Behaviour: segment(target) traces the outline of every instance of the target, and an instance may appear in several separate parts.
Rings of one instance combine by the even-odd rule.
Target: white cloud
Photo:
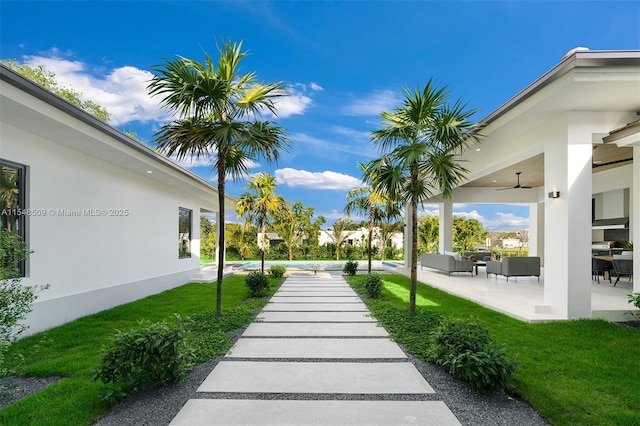
[[[378,156],[376,149],[371,145],[365,142],[352,139],[343,141],[342,143],[332,142],[310,136],[304,133],[290,134],[290,138],[293,143],[294,148],[302,147],[306,150],[312,149],[323,155],[328,155],[334,157],[340,153],[346,153],[360,157],[374,158]]]
[[[453,212],[453,216],[456,216],[468,219],[475,219],[482,223],[486,223],[486,219],[480,214],[479,214],[477,210],[473,210],[469,212]]]
[[[347,216],[342,212],[341,212],[336,209],[332,209],[330,212],[320,213],[317,214],[326,217],[324,218],[330,221],[333,221],[341,219],[347,219]]]
[[[285,118],[294,115],[300,115],[304,113],[308,106],[312,104],[312,99],[303,93],[290,90],[288,94],[285,96],[275,99],[274,104],[279,118]]]
[[[323,87],[319,85],[314,82],[311,82],[310,85],[311,89],[317,91],[323,91],[324,89]]]
[[[529,229],[529,218],[517,216],[512,213],[507,213],[497,212],[494,218],[488,221],[485,226],[492,230],[502,230]]]
[[[378,90],[370,94],[353,100],[347,105],[342,108],[342,112],[347,115],[364,116],[377,116],[384,111],[390,111],[397,106],[401,99],[398,92],[390,90]]]
[[[313,172],[289,168],[283,168],[275,171],[276,182],[292,188],[300,188],[324,190],[348,190],[359,186],[362,184],[361,180],[346,174],[331,171],[317,172]]]
[[[125,66],[113,69],[102,77],[97,77],[91,74],[84,63],[80,61],[73,61],[61,58],[57,49],[50,52],[51,56],[25,56],[25,63],[31,66],[42,65],[56,74],[56,80],[61,87],[68,87],[82,93],[83,100],[91,100],[106,108],[111,115],[110,125],[118,126],[134,121],[167,121],[171,118],[171,114],[160,107],[158,100],[149,96],[146,88],[153,75],[149,72],[130,66]]]
[[[166,158],[170,159],[169,160],[181,167],[188,169],[197,167],[210,166],[211,164],[211,158],[203,156],[197,159],[194,157],[184,157],[178,160],[175,154]]]

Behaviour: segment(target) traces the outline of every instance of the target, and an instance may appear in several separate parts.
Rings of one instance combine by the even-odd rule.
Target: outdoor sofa
[[[540,272],[540,257],[506,257],[501,261],[487,261],[486,269],[487,277],[489,277],[489,274],[502,275],[507,278],[514,276],[536,276],[539,282]]]
[[[461,259],[466,260],[472,258],[470,257],[475,257],[476,259],[480,261],[484,261],[491,260],[491,252],[487,251],[472,251],[468,252],[463,252],[461,258]]]
[[[468,272],[473,273],[473,269],[474,265],[473,261],[467,260],[456,260],[453,255],[434,253],[423,253],[420,257],[421,266],[422,268],[426,267],[438,270],[443,272],[447,272],[450,276],[452,272]]]

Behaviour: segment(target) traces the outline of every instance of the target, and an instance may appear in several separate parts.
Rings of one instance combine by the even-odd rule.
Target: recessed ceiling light
[[[494,180],[493,179],[492,183],[496,183],[498,181]]]
[[[475,151],[477,152],[481,150],[480,148],[476,148]]]
[[[146,173],[150,174],[154,173],[150,170],[147,170]]]

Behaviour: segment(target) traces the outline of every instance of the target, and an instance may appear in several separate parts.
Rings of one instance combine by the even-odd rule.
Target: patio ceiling
[[[528,186],[537,187],[544,185],[544,154],[539,154],[522,161],[521,161],[490,174],[466,183],[462,187],[489,187],[502,188],[513,187],[517,181],[516,172],[521,172],[520,179],[520,184]],[[633,162],[633,148],[627,147],[620,148],[612,144],[595,144],[593,147],[593,167],[592,172],[595,173],[630,164]]]
[[[640,108],[640,98],[635,94],[640,93],[640,78],[637,71],[640,64],[640,52],[611,51],[607,52],[585,51],[565,58],[555,67],[528,86],[483,120],[485,140],[465,152],[462,157],[470,171],[469,181],[461,187],[474,188],[502,188],[513,187],[517,182],[516,172],[521,172],[519,184],[534,187],[544,186],[544,142],[566,136],[568,114],[592,114],[595,120],[610,122],[610,127],[604,126],[600,133],[592,133],[593,155],[593,173],[631,164],[633,160],[633,148],[617,143],[603,143],[603,138],[611,137],[610,133],[630,131],[626,128],[620,128],[636,118]]]

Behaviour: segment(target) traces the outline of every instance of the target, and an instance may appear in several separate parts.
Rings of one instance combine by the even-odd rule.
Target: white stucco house
[[[429,201],[439,203],[440,219],[440,251],[451,250],[452,203],[521,203],[530,205],[529,254],[541,257],[544,268],[544,302],[535,307],[536,312],[552,314],[559,318],[591,318],[591,277],[592,243],[612,240],[640,243],[640,51],[594,51],[578,48],[571,51],[555,66],[482,120],[484,141],[465,150],[462,156],[470,173],[467,183],[456,189],[451,200],[437,197]],[[634,269],[633,292],[640,292],[640,252],[637,248],[633,253]],[[496,190],[516,186],[518,176],[522,185],[533,187],[529,189]],[[594,224],[600,219],[609,219],[617,224],[610,227]]]
[[[106,124],[3,66],[0,70],[0,162],[2,172],[16,176],[19,189],[18,206],[22,214],[2,218],[4,226],[10,221],[14,230],[20,233],[34,252],[24,266],[24,285],[50,284],[50,288],[40,294],[28,319],[31,333],[187,283],[200,272],[199,255],[199,214],[219,212],[217,188]],[[226,209],[234,209],[235,199],[227,196]]]

